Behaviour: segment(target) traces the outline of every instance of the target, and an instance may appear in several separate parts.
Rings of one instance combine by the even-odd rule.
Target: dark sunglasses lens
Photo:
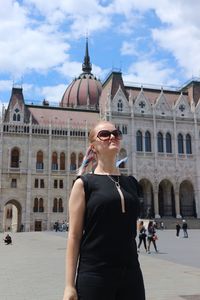
[[[98,137],[101,139],[109,139],[110,137],[110,131],[106,130],[103,130],[98,133]]]
[[[102,140],[106,140],[110,139],[112,133],[112,136],[113,134],[115,138],[118,139],[122,139],[122,135],[121,131],[120,131],[116,129],[117,130],[115,130],[111,132],[107,130],[103,130],[99,132],[97,136]]]
[[[111,133],[115,136],[116,139],[121,139],[122,137],[122,135],[121,131],[117,130],[115,130]]]

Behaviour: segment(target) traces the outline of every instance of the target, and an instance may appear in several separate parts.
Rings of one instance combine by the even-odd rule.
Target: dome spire
[[[90,64],[90,60],[88,48],[88,36],[86,39],[86,47],[85,52],[84,63],[82,65],[82,71],[86,73],[91,73],[92,67],[91,62]]]

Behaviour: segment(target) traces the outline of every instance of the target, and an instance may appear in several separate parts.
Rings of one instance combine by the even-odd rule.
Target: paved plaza
[[[62,300],[64,287],[65,267],[65,252],[67,237],[65,232],[32,232],[28,233],[19,233],[11,234],[13,239],[13,245],[4,246],[3,238],[6,235],[0,232],[0,300]],[[175,238],[175,230],[165,230],[158,232],[159,239],[157,243],[159,251],[157,255],[152,248],[151,254],[146,254],[142,246],[139,258],[143,272],[146,290],[146,300],[200,300],[200,230],[189,230],[189,239],[183,238],[181,234],[180,238]]]

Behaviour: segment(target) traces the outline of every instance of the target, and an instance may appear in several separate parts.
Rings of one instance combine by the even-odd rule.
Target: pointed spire
[[[92,67],[91,62],[90,64],[90,60],[88,48],[88,36],[86,39],[86,48],[85,52],[84,63],[82,64],[82,68],[83,72],[87,73],[91,73]]]

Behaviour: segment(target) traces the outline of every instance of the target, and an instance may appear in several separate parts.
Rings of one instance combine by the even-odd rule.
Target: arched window
[[[188,154],[192,154],[192,147],[191,138],[190,134],[187,134],[186,137],[186,153]]]
[[[52,157],[52,170],[58,170],[58,160],[57,153],[55,152],[53,152]]]
[[[59,198],[59,206],[58,210],[59,212],[63,212],[63,202],[61,198]]]
[[[39,208],[38,198],[36,198],[35,197],[34,202],[33,212],[38,212]]]
[[[60,170],[65,170],[65,154],[66,153],[62,152],[60,154]]]
[[[147,152],[151,152],[151,135],[149,131],[146,131],[145,134],[145,151]]]
[[[43,170],[43,152],[42,151],[38,151],[37,153],[36,160],[36,169],[39,170]]]
[[[76,155],[74,152],[71,154],[70,163],[70,169],[71,171],[76,170]]]
[[[20,119],[20,112],[18,108],[16,108],[13,115],[13,121],[20,121],[21,117]]]
[[[40,198],[39,201],[39,212],[44,212],[43,199],[44,198]]]
[[[163,141],[163,135],[160,131],[157,135],[157,142],[158,148],[158,152],[163,153],[164,152]]]
[[[123,104],[122,100],[118,100],[117,109],[118,107],[118,112],[122,112],[123,110]]]
[[[143,138],[142,133],[139,129],[136,134],[136,150],[139,151],[143,151]]]
[[[183,154],[184,152],[183,136],[181,133],[180,133],[178,135],[178,152],[179,154]]]
[[[168,153],[172,153],[172,146],[171,135],[172,134],[168,133],[166,135],[166,152]]]
[[[13,148],[11,151],[11,168],[19,168],[19,149],[17,148]]]
[[[84,157],[82,153],[79,153],[78,158],[78,167],[80,167],[82,163],[83,159],[83,157]]]
[[[53,212],[58,212],[58,199],[56,198],[54,198],[53,205]]]

